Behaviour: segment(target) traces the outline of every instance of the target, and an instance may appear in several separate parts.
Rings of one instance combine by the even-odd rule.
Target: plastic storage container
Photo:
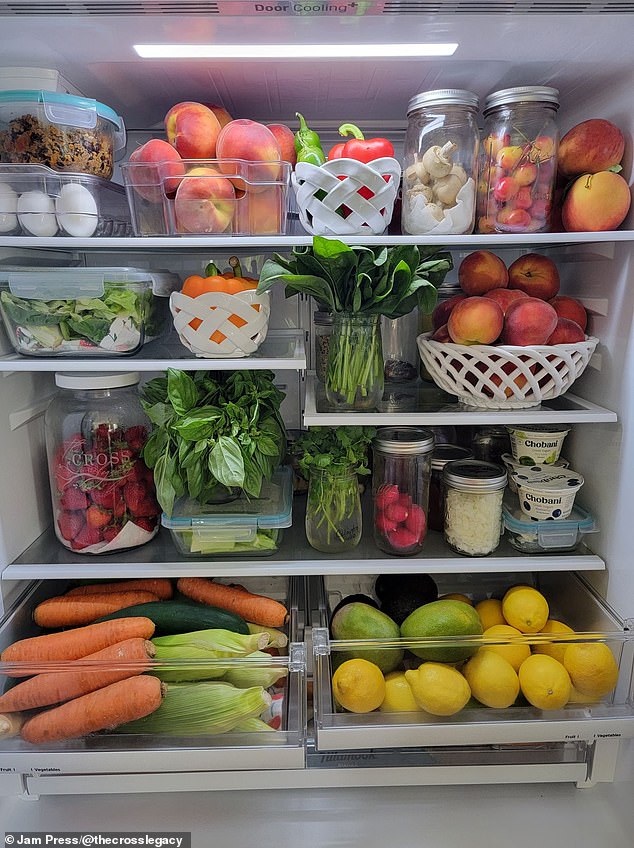
[[[374,539],[378,548],[388,553],[404,556],[420,553],[426,535],[428,522],[428,503],[431,472],[431,458],[434,445],[433,432],[421,428],[396,426],[380,428],[373,442],[373,475]]]
[[[557,89],[541,86],[525,86],[496,91],[485,98],[483,140],[481,147],[477,197],[477,231],[481,233],[503,233],[548,232],[550,228],[554,188],[557,171],[557,156],[559,133],[555,118],[559,103]]]
[[[18,164],[41,164],[58,171],[80,172],[108,179],[112,177],[116,155],[125,148],[126,137],[123,119],[109,107],[95,100],[61,93],[38,90],[0,91],[0,162]]]
[[[485,556],[491,553],[498,547],[502,530],[501,526],[503,493],[507,480],[506,470],[496,464],[474,460],[458,460],[446,464],[443,470],[444,508],[444,538],[451,549],[460,554],[471,556]]]
[[[291,165],[287,162],[252,162],[240,159],[202,160],[184,159],[182,163],[166,162],[152,164],[129,162],[121,166],[132,218],[135,236],[248,235],[276,235],[286,233],[288,193]],[[213,201],[201,205],[201,197]]]
[[[595,519],[587,510],[576,504],[567,518],[554,521],[550,519],[537,521],[524,514],[514,498],[506,498],[503,507],[503,524],[508,541],[514,548],[523,553],[535,554],[544,553],[553,553],[575,549],[583,540],[586,535],[598,531]]]
[[[41,268],[0,269],[0,309],[11,343],[17,353],[34,356],[113,356],[134,354],[148,340],[161,336],[169,325],[168,295],[180,284],[176,275],[151,272],[133,268]]]
[[[471,92],[457,89],[443,89],[423,92],[412,98],[408,106],[408,126],[405,141],[401,221],[403,232],[411,234],[462,234],[472,232],[474,224],[479,137],[477,122],[478,96]]]
[[[157,533],[160,509],[156,500],[153,477],[140,456],[149,433],[149,422],[142,409],[137,388],[141,376],[137,373],[83,372],[79,373],[56,373],[55,380],[59,390],[47,409],[45,416],[46,441],[55,530],[58,539],[65,547],[82,554],[103,554],[144,544]]]
[[[175,545],[183,556],[214,558],[238,557],[245,558],[270,556],[279,550],[283,535],[282,530],[292,525],[292,472],[288,466],[277,469],[270,482],[264,481],[259,499],[243,497],[224,503],[203,505],[190,498],[181,498],[175,502],[172,516],[162,515],[161,524],[170,531]]]
[[[124,237],[132,234],[129,208],[123,186],[92,175],[74,173],[60,174],[43,165],[15,165],[5,164],[0,166],[0,235],[59,236],[87,238],[92,237]]]

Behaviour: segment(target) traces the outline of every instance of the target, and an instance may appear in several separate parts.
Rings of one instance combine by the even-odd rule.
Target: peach
[[[294,167],[297,160],[297,154],[295,148],[295,138],[294,134],[290,128],[283,124],[267,124],[268,127],[275,137],[280,147],[281,155],[281,159],[288,162]]]
[[[129,158],[129,162],[139,166],[129,170],[129,177],[136,192],[145,199],[154,203],[161,203],[164,191],[167,195],[173,194],[177,189],[180,177],[185,175],[185,166],[178,151],[166,141],[158,139],[152,139],[133,151]]]
[[[433,330],[437,329],[447,322],[449,316],[452,310],[457,303],[466,298],[466,294],[459,294],[440,302],[439,302],[433,310],[431,320]]]
[[[283,194],[281,186],[272,186],[261,192],[255,193],[251,192],[245,193],[237,200],[236,231],[246,235],[274,235],[283,233],[283,211],[282,206]]]
[[[191,170],[181,181],[177,191],[174,203],[174,210],[179,232],[209,234],[224,233],[230,225],[234,214],[236,204],[235,191],[232,183],[211,167],[199,167]]]
[[[561,295],[553,298],[549,301],[557,313],[559,317],[570,319],[579,325],[584,332],[586,330],[588,317],[585,307],[576,299],[568,296]]]
[[[461,301],[452,310],[447,323],[448,334],[455,343],[468,345],[475,344],[491,344],[497,340],[502,330],[504,323],[504,316],[499,305],[493,301],[484,297],[474,296]]]
[[[508,307],[504,320],[504,327],[502,333],[503,344],[525,346],[546,344],[557,325],[558,317],[553,307],[544,300],[537,298],[530,297],[517,300]]]
[[[239,159],[256,165],[247,165],[244,172],[247,182],[234,176],[230,177],[238,189],[249,191],[262,191],[270,186],[257,184],[279,180],[281,174],[279,163],[281,156],[280,146],[273,132],[263,124],[246,119],[237,119],[228,124],[221,130],[217,144],[217,158],[222,159]],[[235,174],[235,163],[220,161],[220,167],[224,174]]]
[[[625,179],[619,174],[609,171],[602,171],[594,174],[585,174],[577,178],[565,196],[562,209],[562,221],[565,230],[569,232],[590,232],[614,230],[623,222],[629,210],[631,201],[630,189]]]
[[[504,262],[495,254],[486,250],[478,250],[467,255],[461,263],[458,272],[459,285],[467,295],[474,296],[482,295],[495,288],[504,288],[508,286],[508,273]]]
[[[488,298],[498,303],[504,315],[511,303],[518,299],[527,298],[528,296],[525,292],[515,289],[495,289],[486,293],[484,297]]]
[[[524,374],[519,373],[512,379],[516,386],[520,389],[526,385],[527,379]],[[516,370],[516,366],[511,362],[506,362],[502,364],[501,369],[507,375],[512,376]],[[500,387],[502,383],[502,378],[495,373],[491,375],[491,381],[495,386]],[[513,397],[516,393],[511,386],[504,386],[504,393],[506,397]],[[485,385],[483,389],[485,395],[493,397],[493,392]]]
[[[581,327],[575,322],[567,318],[559,317],[557,323],[556,327],[546,343],[551,345],[580,342],[585,340],[585,334]]]
[[[207,159],[216,157],[216,144],[221,128],[220,124],[216,116],[211,110],[201,103],[185,101],[173,106],[166,115],[164,120],[166,133],[168,140],[184,159]]]
[[[544,255],[535,253],[529,253],[518,258],[508,268],[509,280],[509,288],[522,290],[531,297],[549,300],[558,294],[560,283],[559,275],[556,264],[549,258]]]
[[[561,138],[558,154],[558,171],[564,177],[578,176],[585,173],[597,173],[619,164],[624,154],[625,140],[622,131],[607,119],[589,119],[574,126]]]
[[[221,128],[230,123],[233,119],[226,109],[222,105],[205,103],[204,105],[212,111],[216,117],[219,123]]]

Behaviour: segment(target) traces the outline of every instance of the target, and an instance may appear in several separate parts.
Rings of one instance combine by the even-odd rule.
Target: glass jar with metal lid
[[[431,455],[434,445],[433,432],[421,428],[396,426],[380,428],[373,442],[373,476],[374,536],[376,546],[388,553],[403,556],[416,554],[421,551],[427,528],[428,499],[431,470]]]
[[[456,296],[465,294],[457,281],[446,281],[437,289],[437,296],[436,307]],[[420,313],[418,332],[420,334],[431,332],[438,328],[433,326],[432,317],[433,313]],[[421,358],[419,364],[419,372],[421,379],[431,383],[434,382]]]
[[[319,310],[313,313],[314,333],[315,355],[315,368],[317,380],[323,383],[325,382],[326,370],[330,345],[330,341],[333,330],[333,316],[331,312]]]
[[[557,89],[543,86],[524,86],[497,91],[487,97],[484,106],[483,142],[480,146],[480,158],[477,197],[477,231],[481,233],[501,232],[505,233],[546,232],[550,231],[554,189],[557,169],[557,156],[559,133],[555,118],[559,103]]]
[[[404,232],[415,235],[435,232],[439,234],[463,234],[472,232],[474,224],[479,135],[476,119],[479,101],[476,94],[460,89],[439,89],[420,93],[411,99],[408,106],[408,124],[404,150],[401,224]]]
[[[442,532],[444,524],[443,494],[442,478],[444,466],[451,461],[473,459],[473,453],[467,448],[452,444],[436,444],[431,457],[431,474],[428,507],[428,525],[430,529]]]
[[[496,464],[474,460],[458,460],[447,463],[443,470],[444,504],[444,538],[451,549],[460,554],[471,556],[485,556],[491,553],[498,547],[502,530],[502,501],[507,479],[506,471]]]

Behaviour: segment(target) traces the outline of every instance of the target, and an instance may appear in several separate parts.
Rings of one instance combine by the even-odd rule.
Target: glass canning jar
[[[481,145],[477,197],[477,232],[482,233],[505,233],[546,232],[550,230],[554,188],[556,179],[559,132],[555,117],[559,105],[557,89],[537,86],[526,86],[497,91],[487,97],[484,106],[484,118],[483,141]]]
[[[446,464],[452,461],[469,459],[473,459],[473,453],[467,448],[452,444],[437,444],[434,448],[431,460],[431,473],[428,508],[428,524],[430,529],[442,532],[444,526],[443,493],[442,479],[443,471]]]
[[[419,93],[409,101],[407,114],[408,120],[403,159],[403,182],[401,223],[404,232],[415,235],[436,232],[440,234],[458,234],[471,233],[474,225],[479,135],[476,118],[479,100],[475,93],[459,89],[441,89]]]
[[[471,556],[484,556],[490,554],[498,547],[502,530],[502,501],[507,479],[506,471],[496,464],[474,460],[456,460],[446,464],[443,470],[444,508],[444,538],[451,549],[460,554]]]
[[[153,476],[141,458],[141,452],[148,437],[150,426],[141,405],[137,388],[140,378],[138,373],[81,372],[77,373],[56,373],[55,380],[58,389],[45,414],[46,442],[55,531],[58,539],[65,547],[84,554],[108,553],[119,549],[136,547],[148,541],[157,533],[161,510],[156,500]]]
[[[427,528],[428,499],[431,470],[431,455],[434,445],[433,432],[421,428],[396,426],[379,429],[373,442],[373,477],[374,537],[376,545],[387,553],[404,556],[416,554],[421,551]]]
[[[458,283],[446,281],[438,288],[436,306],[439,306],[458,295],[464,295],[464,292]],[[433,312],[427,313],[420,312],[418,330],[418,334],[428,333],[433,331],[435,328],[432,321]],[[423,361],[419,357],[419,371],[421,379],[433,383],[433,380],[426,367]]]
[[[352,466],[338,470],[312,468],[310,472],[305,521],[305,529],[308,542],[314,549],[328,553],[342,552],[356,547],[361,539],[362,527],[362,519],[358,478]]]
[[[330,342],[333,330],[333,316],[331,312],[319,310],[314,312],[313,318],[314,328],[315,360],[315,368],[317,380],[324,384],[326,377],[326,372]]]

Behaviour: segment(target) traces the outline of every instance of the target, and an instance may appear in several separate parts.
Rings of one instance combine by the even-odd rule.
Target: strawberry
[[[124,487],[123,492],[126,503],[130,511],[133,515],[137,514],[138,505],[146,498],[147,494],[145,486],[138,482],[130,481]]]
[[[88,491],[89,496],[93,503],[97,504],[98,506],[113,510],[120,499],[120,494],[114,483],[106,483],[104,486],[91,488]]]
[[[75,486],[71,486],[65,490],[60,502],[63,509],[68,510],[84,510],[89,506],[89,501],[86,495],[80,489]]]
[[[121,527],[116,525],[112,525],[104,528],[102,532],[104,541],[108,543],[112,541],[118,536],[121,531]]]
[[[153,497],[147,496],[136,503],[134,509],[130,506],[130,511],[134,518],[141,517],[155,517],[160,513],[160,509],[156,501]]]
[[[98,543],[104,539],[100,529],[85,525],[82,529],[71,542],[71,547],[75,550],[80,550],[82,549]]]
[[[156,526],[156,521],[148,517],[134,517],[134,524],[148,532],[153,532]]]
[[[102,528],[111,522],[112,514],[107,510],[105,510],[100,507],[93,504],[93,505],[89,507],[86,513],[86,522],[89,527],[94,528]]]
[[[123,496],[119,488],[116,492],[116,496],[112,505],[111,509],[115,518],[121,518],[125,515],[126,511],[126,504]]]
[[[147,429],[142,425],[136,425],[128,428],[125,432],[124,438],[131,450],[139,452],[142,449],[147,439]]]
[[[77,536],[84,526],[84,514],[80,512],[62,511],[58,518],[58,526],[62,537],[68,541],[72,541]]]
[[[91,462],[84,465],[82,471],[80,484],[83,491],[89,491],[96,487],[100,486],[109,480],[110,472],[108,465],[102,465]]]

